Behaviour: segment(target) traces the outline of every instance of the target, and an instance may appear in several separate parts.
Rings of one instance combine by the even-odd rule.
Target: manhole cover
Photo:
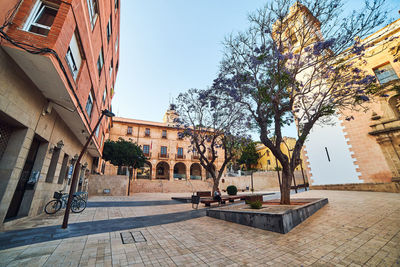
[[[142,233],[140,231],[136,231],[132,232],[128,231],[130,232],[122,232],[120,233],[122,242],[124,244],[129,244],[133,243],[146,242],[146,240]]]

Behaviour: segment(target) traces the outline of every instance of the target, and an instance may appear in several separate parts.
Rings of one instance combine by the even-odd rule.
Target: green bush
[[[228,195],[237,195],[237,191],[238,191],[236,186],[232,185],[231,185],[227,187],[227,191]]]
[[[252,209],[261,209],[262,207],[262,202],[258,200],[255,200],[257,201],[249,202],[251,210]]]

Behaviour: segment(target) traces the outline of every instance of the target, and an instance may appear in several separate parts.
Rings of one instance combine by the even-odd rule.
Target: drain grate
[[[135,231],[133,232],[122,232],[120,233],[122,242],[124,244],[129,244],[134,243],[145,242],[147,241],[143,235],[140,231]]]

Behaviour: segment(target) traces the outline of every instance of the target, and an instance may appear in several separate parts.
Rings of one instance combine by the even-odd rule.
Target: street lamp
[[[62,228],[65,229],[68,227],[68,222],[71,205],[75,188],[77,183],[78,173],[79,172],[77,166],[79,165],[80,161],[87,149],[95,132],[101,121],[104,116],[109,117],[115,117],[114,113],[111,112],[106,109],[101,111],[101,115],[95,127],[94,126],[94,131],[92,131],[86,143],[82,149],[76,161],[72,179],[69,194],[65,212],[63,221]]]

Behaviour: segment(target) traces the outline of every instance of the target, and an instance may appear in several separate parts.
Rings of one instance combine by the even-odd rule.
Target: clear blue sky
[[[169,105],[170,97],[176,97],[179,93],[191,88],[205,88],[211,84],[217,73],[219,62],[222,57],[222,47],[221,43],[227,34],[246,29],[248,24],[246,15],[265,4],[266,0],[126,0],[121,2],[121,18],[119,71],[115,89],[115,95],[113,101],[113,110],[117,116],[138,119],[154,121],[162,121],[163,116]],[[396,11],[400,9],[399,0],[387,0],[388,4],[393,10],[391,17],[400,18]],[[293,126],[284,130],[284,134],[290,136],[297,135]],[[356,6],[362,0],[351,0],[350,6]]]

